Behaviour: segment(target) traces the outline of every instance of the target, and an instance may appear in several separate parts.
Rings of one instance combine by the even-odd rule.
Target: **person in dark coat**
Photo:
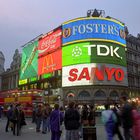
[[[131,137],[132,139],[131,129],[132,131],[133,123],[132,110],[132,106],[128,103],[127,99],[128,98],[124,96],[124,97],[121,98],[121,100],[123,104],[121,112],[122,124],[124,130],[124,134],[125,140],[130,140]]]
[[[13,112],[13,107],[14,109],[13,105],[10,105],[10,107],[7,112],[7,121],[5,131],[8,132],[9,125],[12,120]],[[12,129],[12,128],[11,127],[11,129]]]
[[[115,124],[114,134],[116,134],[117,135],[119,140],[123,140],[123,137],[121,133],[119,128],[121,125],[121,120],[120,111],[117,103],[115,103],[114,106],[113,111],[115,114],[117,118],[117,120]]]
[[[61,124],[62,126],[63,119],[63,115],[60,111],[59,109],[59,105],[57,104],[55,104],[54,109],[51,113],[50,115],[50,119],[51,133],[51,140],[60,140],[61,133],[62,133],[60,129]]]
[[[96,122],[95,117],[95,112],[94,107],[95,106],[91,105],[89,107],[89,112],[88,116],[89,126],[95,126],[96,123],[95,120]]]
[[[76,108],[75,110],[75,104],[76,103],[73,102],[69,103],[69,108],[66,110],[64,118],[64,123],[66,130],[66,140],[79,140],[79,135],[80,119],[80,115],[78,111],[77,110]]]
[[[17,104],[14,109],[13,112],[12,120],[13,124],[13,135],[17,135],[18,136],[20,132],[20,119],[21,121],[20,116],[20,104]]]

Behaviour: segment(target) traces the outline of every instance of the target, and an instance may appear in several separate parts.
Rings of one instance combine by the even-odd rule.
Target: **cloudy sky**
[[[120,20],[125,23],[128,27],[129,31],[132,35],[137,36],[137,33],[140,33],[140,13],[139,9],[140,5],[140,0],[0,0],[0,51],[2,51],[5,57],[5,68],[11,67],[10,66],[15,49],[19,49],[20,53],[22,51],[21,46],[39,35],[43,33],[44,34],[57,27],[62,23],[68,20],[80,17],[86,16],[87,10],[94,9],[105,10],[106,16],[110,16]]]

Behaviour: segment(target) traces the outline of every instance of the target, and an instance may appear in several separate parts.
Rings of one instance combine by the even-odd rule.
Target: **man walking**
[[[132,138],[131,130],[132,130],[133,123],[132,110],[132,106],[127,102],[127,98],[125,96],[121,98],[121,100],[123,104],[121,112],[122,122],[123,128],[124,130],[124,134],[125,140],[130,140],[130,138]]]
[[[66,109],[64,120],[64,122],[66,130],[66,140],[79,140],[79,129],[80,125],[79,120],[80,122],[80,116],[79,112],[75,109],[75,105],[74,102],[70,102],[72,103],[69,103],[69,107],[67,111]]]

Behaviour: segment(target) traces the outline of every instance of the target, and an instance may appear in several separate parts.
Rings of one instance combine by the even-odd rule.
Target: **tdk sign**
[[[65,45],[77,42],[85,41],[94,41],[92,40],[101,41],[110,41],[114,43],[117,43],[124,46],[126,45],[125,36],[124,25],[120,22],[112,19],[102,18],[81,18],[73,20],[72,20],[63,24],[62,26],[63,32],[63,36],[62,41],[64,46]]]

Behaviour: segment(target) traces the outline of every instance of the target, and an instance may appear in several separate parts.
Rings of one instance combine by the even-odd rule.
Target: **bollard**
[[[96,127],[94,126],[86,126],[84,127],[83,128],[83,140],[97,140],[96,131]]]

